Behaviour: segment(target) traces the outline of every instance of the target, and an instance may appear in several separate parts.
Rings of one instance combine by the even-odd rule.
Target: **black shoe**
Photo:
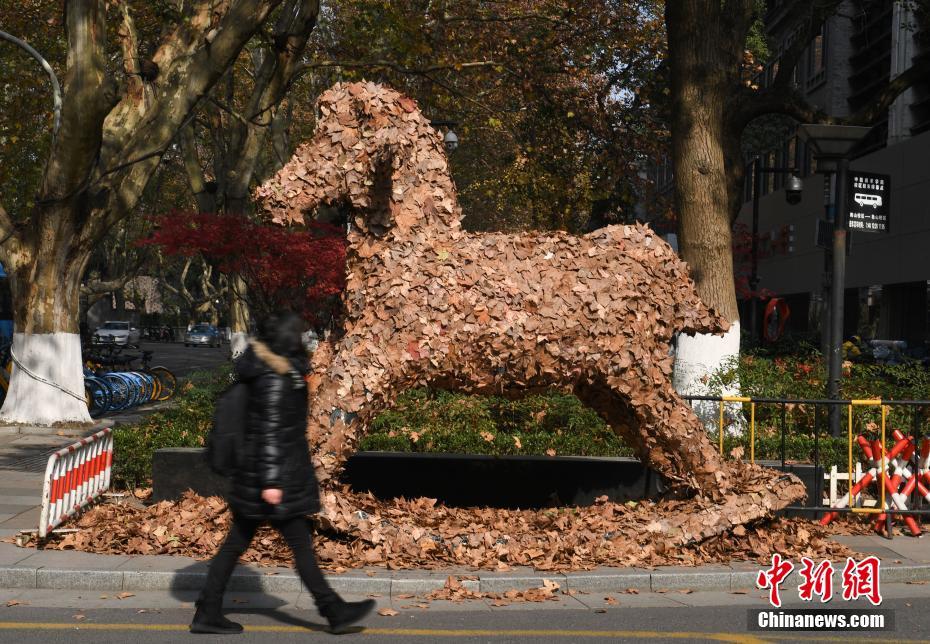
[[[227,619],[223,616],[219,605],[214,605],[208,606],[201,604],[197,609],[193,620],[190,626],[190,632],[200,634],[240,634],[243,630],[243,626],[240,624]]]
[[[327,619],[331,631],[335,633],[340,633],[349,626],[365,618],[374,608],[376,604],[373,599],[355,602],[346,602],[341,600],[320,609],[321,614]]]

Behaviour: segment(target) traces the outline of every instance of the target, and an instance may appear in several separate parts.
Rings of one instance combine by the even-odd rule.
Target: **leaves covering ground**
[[[742,560],[768,563],[773,551],[794,559],[801,557],[841,559],[852,554],[848,548],[830,539],[830,535],[859,530],[862,526],[841,521],[825,529],[805,519],[776,519],[751,526],[739,526],[728,533],[685,548],[671,548],[643,527],[658,517],[693,508],[692,499],[620,504],[601,500],[589,507],[530,510],[505,510],[490,508],[452,508],[437,504],[434,498],[380,501],[370,496],[343,491],[340,496],[369,516],[370,524],[353,533],[337,535],[321,530],[316,539],[316,551],[323,566],[335,571],[364,566],[377,566],[391,569],[455,567],[506,570],[513,566],[530,566],[543,571],[587,570],[598,566],[624,566],[695,565]],[[189,492],[178,502],[160,502],[144,509],[121,504],[96,506],[70,525],[81,529],[51,542],[44,547],[65,550],[71,549],[109,554],[168,554],[207,558],[215,552],[227,533],[231,518],[225,503],[218,497],[203,498]],[[268,527],[262,528],[242,560],[263,566],[291,564],[291,556],[284,541]]]

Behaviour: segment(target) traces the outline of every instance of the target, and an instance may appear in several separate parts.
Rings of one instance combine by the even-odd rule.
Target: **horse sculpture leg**
[[[664,476],[673,489],[691,489],[711,498],[719,498],[730,486],[730,469],[714,448],[702,425],[690,409],[675,393],[669,380],[664,375],[657,384],[655,373],[646,374],[639,368],[631,368],[619,376],[605,376],[603,372],[593,373],[576,386],[576,394],[589,406],[602,415],[615,432],[622,436],[642,460]]]

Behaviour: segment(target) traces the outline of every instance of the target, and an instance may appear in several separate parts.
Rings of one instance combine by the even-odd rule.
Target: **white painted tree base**
[[[92,422],[84,398],[84,387],[80,338],[79,334],[58,332],[45,334],[14,333],[12,348],[13,355],[32,373],[80,397],[79,399],[32,377],[14,362],[9,388],[0,413],[0,423],[7,422],[43,426],[49,426],[57,422]]]
[[[725,366],[730,366],[739,355],[740,341],[740,325],[738,320],[731,324],[729,331],[723,335],[698,334],[678,336],[673,377],[673,386],[680,395],[711,395],[708,383],[711,375]],[[692,404],[696,414],[708,429],[719,427],[719,403],[707,401],[696,401]],[[728,430],[730,434],[742,434],[745,424],[739,403],[725,405],[725,425],[729,425]],[[735,382],[720,393],[726,396],[739,396],[739,383]]]
[[[248,345],[248,334],[244,332],[231,332],[230,347],[231,358],[234,359],[238,358],[243,353],[244,353]]]

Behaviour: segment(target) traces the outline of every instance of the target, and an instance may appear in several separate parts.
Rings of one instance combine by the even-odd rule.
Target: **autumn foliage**
[[[159,246],[166,255],[185,256],[202,255],[223,274],[241,274],[248,287],[247,299],[253,308],[266,311],[286,306],[300,310],[310,320],[319,323],[325,321],[324,311],[328,309],[335,295],[343,290],[345,283],[345,244],[343,232],[338,227],[314,222],[299,229],[258,223],[244,217],[218,213],[193,213],[176,211],[154,218],[154,232],[139,244]]]

